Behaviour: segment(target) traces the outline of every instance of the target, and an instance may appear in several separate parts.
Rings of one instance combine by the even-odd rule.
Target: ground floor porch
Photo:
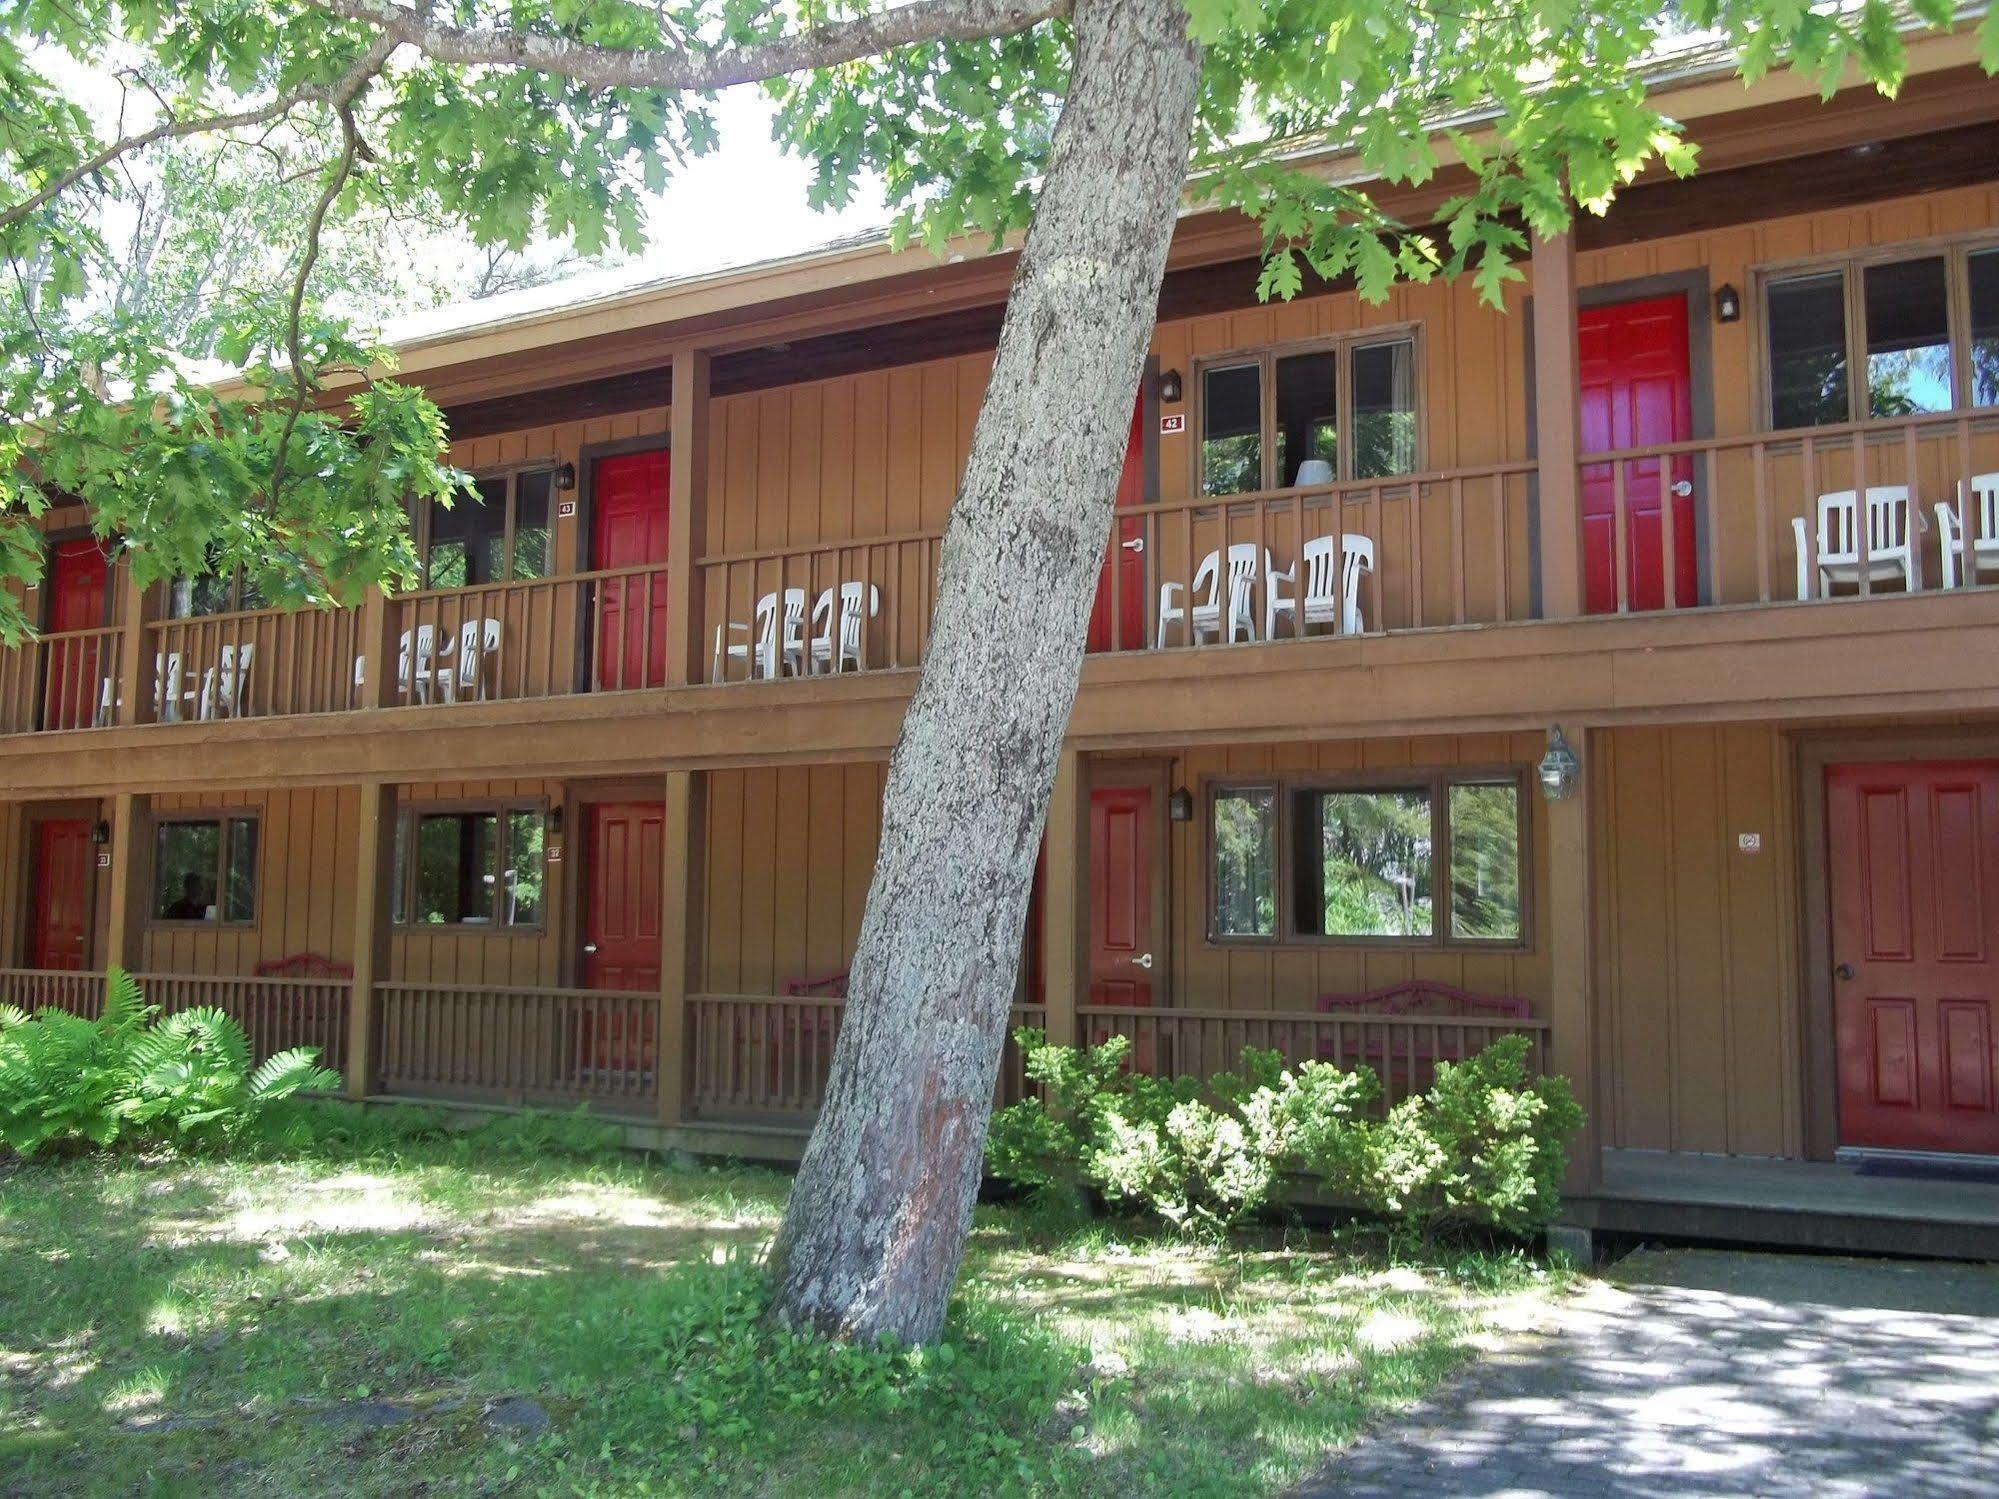
[[[1571,1078],[1592,1120],[1570,1184],[1578,1225],[1611,1234],[1973,1254],[1999,1200],[1999,1183],[1898,1177],[1834,1164],[1848,1148],[1999,1158],[1999,724],[1962,715],[1938,721],[1521,727],[1506,732],[1064,754],[1027,929],[1011,1021],[1071,1042],[1128,1037],[1136,1067],[1200,1077],[1236,1065],[1245,1045],[1377,1070],[1392,1100],[1501,1035],[1525,1036],[1534,1065]],[[110,961],[139,972],[155,1004],[218,1004],[243,1018],[259,1051],[317,1045],[357,1097],[593,1111],[687,1147],[779,1159],[796,1149],[824,1094],[878,836],[884,766],[867,761],[618,777],[279,787],[0,806],[0,959],[0,1001],[89,1008]],[[1003,1104],[1028,1086],[1010,1046],[995,1088]],[[1557,742],[1575,755],[1565,775],[1543,775]]]

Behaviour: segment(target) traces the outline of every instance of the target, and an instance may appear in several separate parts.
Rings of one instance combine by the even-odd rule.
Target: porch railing
[[[1826,585],[1851,596],[1936,587],[1946,578],[1946,526],[1975,544],[1950,548],[1960,583],[1999,582],[1987,519],[1982,515],[1973,480],[1999,469],[1999,415],[1950,413],[1628,448],[1587,457],[1581,465],[1588,606],[1595,613],[1754,603],[1825,595]],[[1908,539],[1909,577],[1895,565],[1835,567],[1822,579],[1821,496],[1885,486],[1907,492],[1902,530]],[[1893,535],[1872,537],[1869,549],[1882,558],[1897,540]],[[1838,519],[1825,539],[1839,541]],[[1980,569],[1979,543],[1988,554]]]
[[[99,972],[69,970],[15,968],[0,970],[0,1003],[11,1004],[30,1012],[51,1007],[91,1019],[102,1012],[105,976]]]
[[[0,651],[0,734],[71,730],[99,726],[113,721],[123,637],[122,629],[110,627],[41,635],[16,648]]]
[[[314,608],[294,610],[269,609],[216,614],[152,622],[146,631],[151,652],[151,717],[160,722],[201,721],[340,711],[351,706],[360,650],[357,612],[345,608]]]
[[[694,1119],[808,1123],[820,1107],[846,1001],[837,998],[724,995],[690,995],[686,1001],[688,1113]],[[1016,1026],[1045,1024],[1043,1006],[1016,1006],[1012,1012],[995,1102],[1001,1107],[1022,1097],[1027,1084],[1010,1034]]]
[[[216,977],[161,973],[135,975],[148,1002],[165,1014],[206,1006],[218,1008],[242,1025],[249,1038],[254,1062],[260,1062],[273,1054],[305,1045],[318,1049],[320,1065],[336,1070],[344,1069],[348,1052],[348,1014],[352,985],[347,980],[264,977]]]
[[[927,645],[941,554],[941,529],[712,556],[701,560],[702,612],[698,642],[707,656],[710,681],[739,681],[919,665]]]
[[[497,1100],[514,1104],[590,1102],[610,1113],[651,1116],[656,1106],[658,994],[549,988],[509,988],[391,982],[374,986],[377,1086],[382,1092]]]
[[[1529,1068],[1538,1073],[1546,1068],[1549,1026],[1545,1020],[1504,1017],[1318,1014],[1283,1011],[1244,1011],[1085,1005],[1078,1008],[1078,1033],[1086,1044],[1096,1045],[1115,1035],[1131,1040],[1131,1065],[1156,1076],[1204,1078],[1238,1069],[1245,1047],[1278,1051],[1289,1066],[1314,1059],[1347,1068],[1366,1064],[1382,1079],[1384,1108],[1429,1085],[1436,1062],[1469,1058],[1503,1036],[1517,1034],[1529,1038]]]

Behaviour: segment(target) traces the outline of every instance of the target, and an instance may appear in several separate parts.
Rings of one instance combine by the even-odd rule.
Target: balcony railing
[[[1999,582],[1999,475],[1999,415],[1952,413],[1664,444],[1593,455],[1582,464],[1587,607],[1593,612],[1624,612],[1917,591],[1941,585]]]
[[[352,985],[348,980],[143,973],[135,975],[145,1003],[164,1016],[199,1007],[219,1008],[244,1027],[255,1064],[276,1053],[302,1046],[317,1048],[321,1065],[339,1070],[347,1057],[347,1021]],[[94,1019],[103,1012],[105,974],[98,972],[62,970],[0,969],[0,1001],[31,1011],[47,1007]]]
[[[318,608],[290,611],[269,609],[215,614],[155,622],[146,627],[152,654],[152,717],[161,722],[199,721],[338,711],[351,706],[359,650],[358,615],[350,609]]]
[[[122,630],[114,627],[45,634],[15,649],[0,651],[0,733],[72,730],[100,726],[113,720],[122,645]]]

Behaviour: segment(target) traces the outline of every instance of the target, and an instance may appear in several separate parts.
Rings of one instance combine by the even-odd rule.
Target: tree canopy
[[[751,0],[439,0],[11,0],[0,7],[0,310],[0,576],[29,582],[41,564],[31,518],[57,498],[81,499],[101,536],[123,538],[141,580],[210,567],[247,569],[268,598],[304,603],[350,599],[361,585],[410,577],[405,502],[459,492],[436,408],[397,378],[368,321],[381,307],[344,301],[330,246],[371,217],[454,224],[494,256],[557,240],[585,255],[640,247],[644,204],[688,157],[716,148],[711,106],[719,88],[762,83],[775,102],[778,139],[815,166],[814,201],[843,204],[864,172],[878,177],[897,212],[895,236],[941,247],[969,232],[995,243],[1029,223],[1072,66],[1071,0],[916,0],[903,6]],[[1831,10],[1765,0],[1696,0],[1672,8],[1633,0],[1187,0],[1188,24],[1204,55],[1188,172],[1191,201],[1249,213],[1266,236],[1265,295],[1294,295],[1307,267],[1379,298],[1396,278],[1468,272],[1496,300],[1531,229],[1559,231],[1575,205],[1598,210],[1649,161],[1689,170],[1695,151],[1646,96],[1641,66],[1663,44],[1701,32],[1737,52],[1745,75],[1790,61],[1833,83],[1852,67],[1892,90],[1901,73],[1906,8],[1876,0]],[[260,151],[285,164],[275,181],[145,245],[105,227],[146,209],[143,189],[225,161],[227,150]],[[1297,145],[1349,151],[1387,183],[1423,182],[1450,152],[1474,171],[1474,189],[1445,205],[1438,239],[1384,217],[1363,188],[1299,165]],[[11,593],[0,594],[0,637],[17,638],[28,625]],[[1934,25],[1953,18],[1948,0],[1918,0],[1913,16]],[[342,373],[359,379],[344,406],[321,398]],[[1999,47],[1990,15],[1980,31],[1988,67]],[[176,316],[158,316],[164,282],[181,298]],[[151,277],[152,302],[130,295],[134,276]]]

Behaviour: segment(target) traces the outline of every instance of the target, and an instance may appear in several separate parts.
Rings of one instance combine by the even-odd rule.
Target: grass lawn
[[[1380,1241],[1291,1230],[1244,1249],[1206,1249],[1122,1223],[1053,1224],[1020,1207],[982,1207],[949,1338],[937,1350],[871,1353],[776,1335],[760,1326],[753,1257],[776,1223],[787,1179],[764,1169],[671,1167],[617,1154],[560,1155],[523,1140],[408,1140],[370,1126],[294,1160],[102,1160],[0,1165],[0,1494],[875,1493],[1262,1494],[1282,1490],[1378,1414],[1424,1394],[1499,1326],[1528,1320],[1561,1280],[1523,1257],[1487,1253],[1395,1261]]]

